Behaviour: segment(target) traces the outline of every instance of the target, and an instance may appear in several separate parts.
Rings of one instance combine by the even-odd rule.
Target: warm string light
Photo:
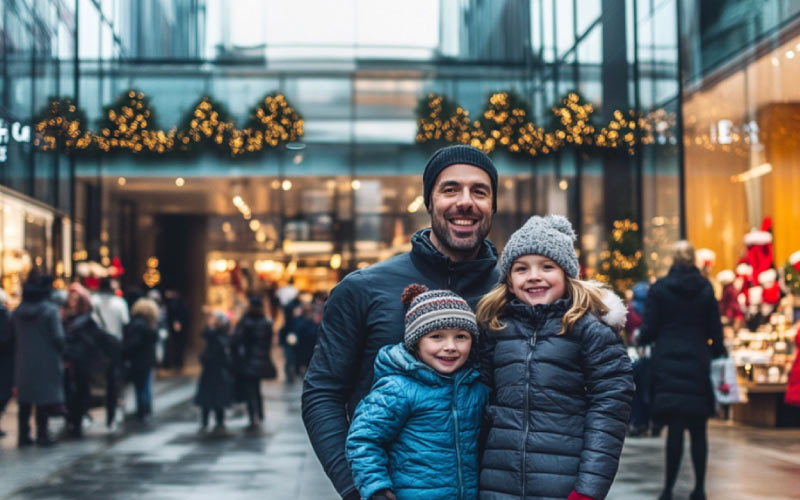
[[[83,112],[68,99],[53,100],[34,126],[37,133],[34,143],[44,151],[58,150],[60,140],[65,151],[88,151],[94,149],[104,152],[126,151],[133,153],[150,153],[161,155],[196,151],[201,144],[234,157],[260,152],[267,148],[275,148],[288,142],[297,141],[304,133],[304,121],[281,93],[268,94],[251,112],[250,119],[245,129],[237,129],[233,121],[221,107],[208,97],[201,98],[182,125],[180,130],[174,127],[167,131],[157,129],[149,101],[143,92],[131,90],[119,97],[113,105],[107,108],[98,133],[81,129],[86,122]]]
[[[560,105],[551,109],[558,123],[554,130],[547,132],[541,127],[528,120],[527,104],[512,92],[499,92],[491,95],[480,121],[470,121],[468,112],[445,96],[432,93],[418,105],[418,123],[416,139],[417,143],[436,142],[469,144],[491,154],[497,147],[502,147],[513,153],[526,153],[532,156],[552,153],[567,145],[613,148],[626,147],[631,155],[638,141],[645,144],[673,142],[672,130],[676,123],[674,114],[661,109],[651,112],[644,116],[633,110],[626,112],[615,110],[612,118],[607,125],[598,129],[590,122],[595,109],[591,103],[583,103],[578,93],[571,92],[563,98]]]

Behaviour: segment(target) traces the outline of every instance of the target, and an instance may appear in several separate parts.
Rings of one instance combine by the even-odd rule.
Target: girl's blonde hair
[[[595,282],[589,282],[573,278],[565,275],[567,295],[572,299],[572,305],[562,319],[562,328],[557,335],[560,335],[571,330],[577,321],[588,312],[592,313],[600,317],[608,313],[610,308],[603,302],[603,286]],[[513,299],[513,294],[506,280],[496,286],[480,300],[476,310],[476,318],[480,327],[485,330],[498,331],[504,329],[507,325],[499,320],[505,306]]]
[[[135,302],[131,309],[131,317],[140,316],[145,318],[148,324],[149,328],[154,329],[156,328],[158,320],[159,312],[158,306],[154,300],[146,297],[142,297]]]

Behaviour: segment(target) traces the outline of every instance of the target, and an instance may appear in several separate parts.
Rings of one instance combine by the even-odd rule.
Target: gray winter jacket
[[[567,298],[551,304],[531,306],[515,301],[508,305],[501,320],[507,325],[503,330],[481,333],[481,362],[485,377],[493,391],[487,411],[489,429],[481,464],[480,483],[480,499],[485,500],[535,499],[565,500],[573,490],[598,500],[605,498],[615,476],[626,430],[633,390],[631,363],[617,333],[590,314],[578,321],[570,332],[560,335],[561,319],[571,304]]]
[[[40,405],[64,402],[63,385],[63,370],[62,355],[64,348],[64,333],[57,306],[47,300],[33,302],[23,301],[12,314],[12,321],[16,342],[15,365],[15,382],[18,392],[18,402]]]
[[[462,296],[473,308],[498,280],[496,248],[486,240],[476,260],[453,262],[435,248],[429,238],[430,229],[422,229],[412,237],[412,250],[348,275],[333,289],[324,309],[319,339],[305,377],[302,399],[302,415],[312,445],[329,478],[342,496],[356,494],[352,476],[345,457],[345,443],[350,419],[357,405],[369,391],[373,382],[373,364],[378,351],[384,346],[401,342],[404,336],[404,309],[400,299],[403,289],[409,284],[420,283],[431,289],[449,289]]]

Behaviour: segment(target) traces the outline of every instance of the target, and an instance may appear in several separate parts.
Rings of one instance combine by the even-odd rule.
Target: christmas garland
[[[104,114],[98,125],[99,133],[87,129],[85,113],[68,98],[50,100],[49,105],[36,116],[34,128],[36,133],[34,144],[44,151],[61,151],[85,155],[100,154],[126,153],[168,158],[179,156],[191,156],[207,150],[232,158],[260,153],[269,148],[277,148],[286,143],[298,140],[304,133],[302,116],[294,110],[283,95],[276,92],[268,94],[251,110],[246,127],[242,130],[236,127],[233,119],[221,104],[206,96],[200,98],[181,120],[179,126],[164,131],[158,127],[155,114],[145,93],[132,89],[118,97],[111,105],[104,108]]]
[[[449,143],[468,144],[489,153],[500,147],[510,152],[534,156],[553,153],[567,145],[583,147],[616,148],[624,147],[633,155],[637,141],[643,144],[674,142],[675,138],[671,132],[675,124],[675,115],[660,109],[644,115],[631,109],[625,113],[619,110],[613,111],[613,117],[604,127],[592,124],[593,104],[583,102],[578,93],[570,92],[560,101],[560,105],[552,108],[553,118],[548,131],[528,120],[530,113],[528,104],[512,91],[491,93],[479,120],[471,121],[468,111],[446,96],[432,93],[418,102],[416,143],[440,146]]]

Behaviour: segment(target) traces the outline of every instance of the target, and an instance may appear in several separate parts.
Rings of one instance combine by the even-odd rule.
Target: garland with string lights
[[[99,124],[99,133],[86,129],[85,113],[68,98],[50,100],[49,105],[36,116],[34,144],[44,151],[59,151],[87,154],[93,153],[106,154],[125,152],[132,154],[166,158],[193,155],[207,149],[231,158],[262,152],[268,148],[277,148],[286,143],[298,140],[304,134],[302,117],[288,102],[282,94],[275,92],[269,94],[252,109],[247,126],[243,129],[237,129],[233,120],[222,105],[207,96],[200,98],[180,122],[180,126],[165,131],[157,127],[155,114],[146,95],[132,88],[118,97],[113,104],[104,108],[104,114]]]
[[[643,258],[642,245],[638,224],[629,220],[629,219],[614,221],[613,226],[608,242],[608,249],[602,252],[599,272],[595,274],[593,278],[609,284],[618,294],[623,295],[625,291],[630,289],[635,283],[646,278],[647,274],[647,265]]]
[[[92,139],[88,132],[83,131],[83,127],[87,120],[84,112],[73,103],[71,99],[67,98],[62,100],[51,99],[49,105],[43,110],[34,126],[35,135],[33,144],[44,151],[54,151],[60,149],[68,153],[77,150],[85,149],[91,145]]]
[[[468,111],[446,96],[432,93],[419,101],[417,108],[417,143],[438,146],[448,143],[468,144],[489,153],[500,147],[512,153],[520,153],[535,156],[553,153],[567,145],[583,147],[616,148],[625,147],[632,155],[637,141],[645,144],[664,143],[675,123],[674,114],[660,109],[643,116],[633,109],[626,112],[615,110],[610,121],[603,126],[595,126],[592,122],[594,108],[592,104],[583,102],[581,97],[575,92],[568,93],[552,111],[554,117],[548,132],[527,119],[530,114],[528,104],[512,91],[491,93],[479,120],[471,121]]]

